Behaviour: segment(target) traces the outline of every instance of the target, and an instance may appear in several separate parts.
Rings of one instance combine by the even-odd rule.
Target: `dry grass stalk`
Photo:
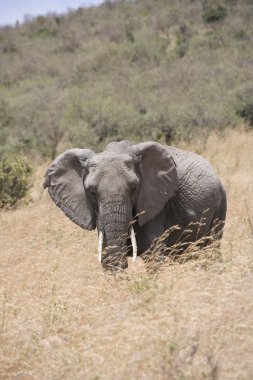
[[[189,246],[183,256],[175,258],[172,252],[164,266],[153,276],[148,275],[140,258],[125,272],[116,277],[104,275],[96,255],[97,233],[83,231],[72,223],[49,201],[46,192],[41,196],[39,184],[43,170],[38,175],[38,184],[33,191],[34,202],[31,206],[0,213],[1,256],[0,275],[0,378],[5,379],[146,379],[230,379],[251,379],[253,372],[252,352],[253,342],[252,326],[253,322],[252,281],[253,259],[252,213],[253,205],[252,192],[253,134],[235,130],[228,131],[222,140],[215,135],[210,136],[204,153],[216,167],[225,184],[228,195],[228,218],[220,248],[214,245],[198,250],[198,244]],[[161,248],[161,241],[156,241],[157,251]]]

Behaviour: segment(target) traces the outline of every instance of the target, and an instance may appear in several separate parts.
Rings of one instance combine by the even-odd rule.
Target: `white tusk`
[[[98,242],[98,259],[100,263],[101,261],[102,256],[103,242],[103,232],[101,231],[99,231]]]
[[[135,235],[133,226],[132,225],[130,231],[131,235],[131,239],[133,254],[133,261],[134,263],[137,257],[137,244]]]

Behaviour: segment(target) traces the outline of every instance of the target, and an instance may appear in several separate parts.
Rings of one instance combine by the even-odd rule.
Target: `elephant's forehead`
[[[115,165],[119,166],[124,165],[128,165],[132,163],[133,161],[132,157],[126,154],[119,154],[111,152],[103,152],[93,156],[90,162],[91,166],[102,167],[108,167],[108,169],[111,165],[115,166]]]

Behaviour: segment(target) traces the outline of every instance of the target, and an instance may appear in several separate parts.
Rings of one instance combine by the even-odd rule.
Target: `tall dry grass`
[[[0,379],[7,379],[167,379],[253,379],[253,229],[253,171],[253,133],[242,130],[228,130],[223,137],[214,134],[210,136],[202,153],[213,163],[224,183],[228,194],[228,217],[224,236],[219,254],[211,250],[204,252],[195,260],[189,260],[183,263],[175,262],[153,276],[148,276],[140,259],[120,278],[108,278],[103,275],[96,253],[96,232],[85,232],[73,224],[53,204],[46,193],[41,194],[42,169],[38,172],[32,195],[34,201],[31,205],[17,210],[0,213],[1,255],[0,268]],[[202,146],[194,145],[194,149],[200,151]]]

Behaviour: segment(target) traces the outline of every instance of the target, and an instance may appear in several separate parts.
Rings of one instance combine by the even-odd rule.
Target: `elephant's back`
[[[177,166],[182,167],[187,166],[191,163],[196,164],[197,162],[201,168],[209,170],[217,177],[217,175],[213,167],[207,159],[206,159],[202,156],[196,153],[184,150],[169,146],[168,148]]]

